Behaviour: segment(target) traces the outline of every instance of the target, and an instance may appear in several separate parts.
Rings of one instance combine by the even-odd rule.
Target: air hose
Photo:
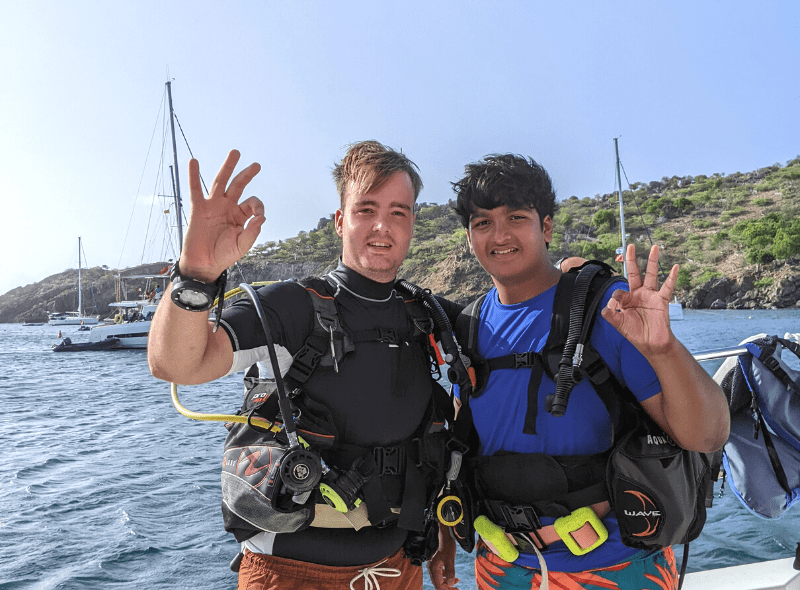
[[[580,271],[575,281],[570,307],[568,335],[564,347],[562,359],[559,363],[559,371],[557,376],[555,393],[548,400],[548,412],[555,417],[560,417],[564,415],[571,392],[575,385],[582,377],[580,366],[582,361],[583,345],[580,340],[584,319],[585,306],[588,290],[594,275],[601,270],[599,266],[589,265]]]
[[[429,311],[434,322],[439,330],[442,346],[448,366],[447,376],[449,381],[463,387],[472,383],[459,346],[454,336],[452,327],[447,316],[436,299],[429,290],[421,288],[401,278],[396,284],[416,298],[421,300],[425,308]]]

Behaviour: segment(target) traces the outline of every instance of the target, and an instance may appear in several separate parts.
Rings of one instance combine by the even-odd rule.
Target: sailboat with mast
[[[84,315],[82,305],[82,280],[81,276],[82,264],[81,260],[82,250],[82,244],[81,237],[78,237],[78,303],[76,311],[58,312],[48,312],[48,325],[88,325],[97,324],[99,320],[98,316],[88,316]]]
[[[120,300],[109,305],[116,309],[115,322],[92,327],[89,335],[89,343],[99,343],[111,339],[117,340],[112,348],[135,349],[146,349],[147,345],[151,321],[169,279],[166,269],[160,274],[124,276],[119,276],[119,292]],[[178,256],[183,239],[182,220],[182,210],[175,129],[175,115],[172,102],[171,81],[166,81],[166,88],[168,103],[170,129],[173,157],[173,165],[169,166],[175,207],[178,248]],[[145,281],[146,287],[141,298],[131,300],[125,299],[126,293],[125,284],[132,281]]]
[[[620,257],[623,264],[623,273],[625,278],[628,279],[628,272],[627,265],[624,254],[626,250],[626,243],[625,220],[622,183],[621,174],[621,168],[618,145],[618,138],[614,138],[616,161],[616,173],[618,184],[618,190],[620,214],[620,228],[622,244],[621,248],[617,252],[619,261]],[[682,304],[678,301],[676,296],[674,301],[669,303],[669,317],[671,321],[684,319]]]

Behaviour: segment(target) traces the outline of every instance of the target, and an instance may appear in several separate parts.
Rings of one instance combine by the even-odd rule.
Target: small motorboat
[[[109,338],[101,341],[93,342],[87,342],[73,343],[70,338],[66,337],[60,344],[53,345],[52,352],[70,352],[112,350],[118,343],[119,339],[117,338]]]

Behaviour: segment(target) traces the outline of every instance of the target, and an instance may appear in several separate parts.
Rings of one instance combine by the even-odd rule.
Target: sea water
[[[227,566],[239,549],[232,537],[223,531],[220,513],[220,471],[222,444],[226,431],[220,423],[190,421],[177,413],[171,404],[168,385],[150,376],[144,351],[52,353],[59,331],[77,342],[87,337],[75,327],[24,327],[18,324],[0,324],[0,589],[232,589],[236,588],[236,577]],[[715,499],[702,535],[691,546],[689,572],[793,556],[800,537],[800,511],[796,510],[777,521],[766,521],[749,514],[730,491]],[[747,337],[759,333],[778,334],[800,332],[800,310],[721,311],[686,311],[684,320],[672,324],[677,337],[693,352],[734,346]],[[241,376],[231,376],[208,385],[180,388],[181,399],[188,408],[204,412],[229,413],[241,403]],[[471,556],[459,551],[456,566],[461,588],[474,588]],[[710,361],[703,364],[711,374],[722,361]],[[425,588],[432,588],[425,574]]]

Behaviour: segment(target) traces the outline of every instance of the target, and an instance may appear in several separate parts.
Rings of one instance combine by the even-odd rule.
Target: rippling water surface
[[[239,547],[222,529],[220,512],[219,467],[225,431],[220,423],[197,423],[180,416],[171,405],[168,386],[149,375],[144,351],[53,353],[49,347],[58,341],[58,327],[0,326],[0,589],[129,589],[236,588],[236,578],[227,566]],[[800,538],[800,511],[773,522],[751,516],[730,493],[716,499],[702,536],[693,545],[688,570],[693,571],[792,556]],[[800,332],[800,311],[716,312],[686,311],[686,320],[672,324],[676,334],[692,351],[729,347],[754,333]],[[181,398],[188,407],[201,411],[231,413],[240,402],[241,380],[236,375],[208,385],[181,389]],[[459,552],[457,566],[462,588],[474,588],[469,555]],[[86,338],[74,327],[59,327],[76,342]],[[720,361],[704,363],[712,373]]]

